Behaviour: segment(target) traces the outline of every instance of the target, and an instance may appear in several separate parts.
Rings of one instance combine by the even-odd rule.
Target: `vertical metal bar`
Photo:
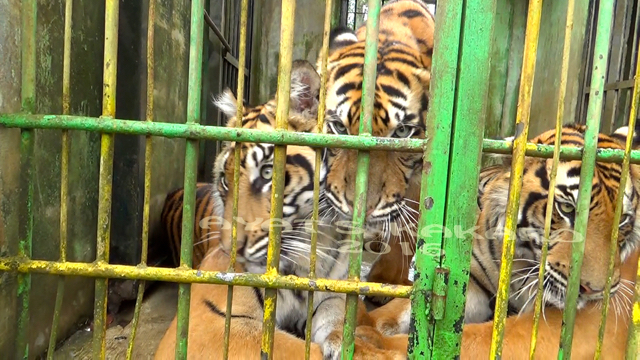
[[[201,82],[204,14],[204,0],[193,0],[191,10],[189,68],[187,111],[187,124],[196,124],[200,122],[202,80]],[[187,140],[185,154],[184,190],[180,268],[192,268],[193,242],[195,215],[195,198],[198,150],[198,140]],[[187,359],[190,300],[191,296],[191,284],[184,283],[179,285],[178,308],[177,312],[176,353],[176,359]]]
[[[294,27],[294,21],[296,4],[296,0],[282,0],[280,48],[278,71],[277,101],[276,112],[276,131],[286,131],[289,111],[292,58]],[[271,203],[269,233],[269,241],[267,257],[266,275],[277,276],[279,267],[280,245],[282,226],[283,200],[286,152],[286,145],[276,145],[274,151]],[[277,289],[265,289],[263,325],[263,334],[261,348],[261,359],[272,359],[276,315]]]
[[[534,306],[534,319],[530,347],[530,360],[534,359],[537,342],[540,315],[542,310],[542,306],[544,287],[544,283],[545,265],[547,260],[551,221],[555,195],[555,190],[560,148],[561,136],[564,114],[564,107],[566,95],[570,53],[571,47],[571,38],[574,21],[574,14],[575,0],[568,0],[561,70],[559,87],[558,92],[558,102],[555,133],[554,151],[545,216],[545,222],[543,243],[541,253],[537,291]]]
[[[560,349],[558,355],[559,359],[571,359],[571,350],[581,272],[591,198],[592,181],[595,165],[595,159],[603,100],[603,93],[608,61],[609,45],[611,32],[614,1],[601,1],[599,7],[596,34],[593,57],[593,68],[590,87],[587,117],[587,129],[584,138],[584,147],[581,168],[580,181],[572,246],[572,260],[570,266],[567,293],[563,318],[560,343]]]
[[[633,359],[637,358],[638,354],[638,335],[640,332],[640,260],[639,258],[635,282],[635,290],[633,308],[632,313],[631,322],[628,326],[627,342],[626,355],[626,359]]]
[[[66,254],[68,227],[68,174],[69,152],[69,132],[65,128],[62,132],[61,167],[60,213],[60,262],[64,263],[66,260]],[[70,56],[71,38],[72,12],[73,0],[66,0],[65,7],[65,18],[64,39],[63,62],[62,111],[64,115],[69,115],[70,103]],[[57,333],[60,314],[64,297],[65,283],[65,276],[60,276],[58,280],[56,299],[54,307],[54,311],[47,355],[47,359],[52,360],[57,339]]]
[[[321,69],[318,69],[321,74],[317,124],[318,133],[321,133],[324,125],[326,97],[327,65],[329,42],[329,37],[331,28],[332,14],[332,0],[326,0],[322,48],[320,52],[321,60]],[[317,245],[319,209],[320,177],[320,170],[322,163],[322,149],[316,149],[314,180],[313,209],[312,218],[312,228],[309,263],[310,268],[309,275],[309,279],[315,279],[316,275]],[[305,360],[310,360],[311,333],[312,327],[314,291],[309,291],[308,300],[305,345]]]
[[[424,231],[432,224],[444,225],[445,205],[447,197],[446,176],[449,170],[452,123],[454,117],[456,91],[451,85],[457,83],[457,74],[463,15],[463,1],[443,1],[438,4],[434,35],[433,71],[430,92],[432,96],[426,122],[426,131],[430,139],[425,146],[423,175],[421,179],[421,198],[430,197],[429,209],[425,207],[425,202],[421,200],[416,251],[416,270],[411,298],[412,318],[415,324],[415,331],[410,332],[409,337],[408,356],[414,360],[430,358],[434,348],[432,332],[434,325],[433,319],[430,315],[430,301],[428,297],[428,291],[433,288],[433,272],[440,263],[440,251],[433,253],[431,249],[441,249],[442,241],[442,231]]]
[[[146,122],[153,122],[154,98],[153,100],[154,88],[154,40],[155,14],[156,0],[149,0],[148,4],[147,35],[147,52],[146,56],[147,66]],[[142,236],[141,240],[142,244],[140,266],[147,266],[148,249],[150,206],[151,179],[152,141],[152,136],[146,136],[145,141],[145,157],[144,180],[143,214],[142,227]],[[144,295],[145,285],[145,281],[140,281],[139,283],[130,336],[126,356],[127,360],[132,359],[133,348],[139,322],[140,312]]]
[[[488,87],[491,64],[491,53],[487,50],[492,48],[497,4],[496,0],[465,0],[462,17],[460,50],[457,63],[458,75],[453,87],[456,95],[449,156],[450,162],[446,180],[445,229],[445,237],[440,247],[443,251],[440,260],[440,268],[436,269],[433,284],[433,300],[431,316],[436,319],[433,338],[433,350],[431,355],[432,359],[448,359],[459,358],[465,305],[464,295],[469,279],[469,271],[474,237],[468,229],[474,229],[477,217],[477,185],[482,156],[482,140],[488,104],[490,100]],[[440,319],[438,312],[439,305],[437,296],[446,296],[444,318]],[[430,206],[430,200],[426,196],[423,200],[425,210]],[[432,157],[438,157],[441,150],[436,148],[436,152],[432,153]],[[438,118],[439,121],[452,122],[452,119]],[[446,293],[440,292],[442,285],[446,286]],[[442,126],[438,122],[435,127]],[[466,174],[464,178],[458,174]],[[457,229],[464,229],[461,233]]]
[[[622,173],[620,180],[612,229],[609,259],[609,264],[604,292],[602,312],[602,316],[599,329],[599,334],[596,347],[595,360],[600,359],[604,334],[609,304],[612,277],[614,266],[614,260],[618,247],[618,234],[619,226],[617,226],[620,220],[625,191],[626,182],[629,174],[630,151],[631,151],[636,121],[637,109],[640,92],[640,52],[636,62],[636,71],[632,95],[632,99],[628,125],[628,132],[622,166]]]
[[[525,47],[523,57],[523,63],[516,119],[514,146],[512,159],[509,197],[506,212],[505,230],[501,260],[501,268],[497,295],[490,354],[491,358],[502,357],[502,346],[508,301],[508,295],[515,247],[517,219],[519,208],[525,157],[525,148],[528,135],[532,91],[534,79],[542,6],[542,0],[530,0],[527,18],[527,25],[525,35]]]
[[[377,64],[379,21],[381,0],[368,0],[368,12],[367,16],[363,72],[362,97],[359,130],[359,136],[370,136],[372,131],[372,121],[374,109]],[[359,229],[364,228],[367,203],[367,195],[369,164],[370,160],[368,151],[358,151],[357,169],[355,185],[353,224],[354,228]],[[353,358],[355,347],[355,334],[357,310],[359,298],[358,294],[346,294],[346,308],[343,331],[342,358]],[[348,279],[356,282],[360,279],[362,256],[362,248],[364,232],[355,230],[352,234],[352,245],[350,250]]]
[[[22,53],[22,81],[21,88],[22,111],[30,113],[35,113],[36,60],[37,4],[35,0],[28,0],[23,2],[22,11],[21,39]],[[25,238],[20,239],[18,246],[18,256],[32,258],[33,220],[34,174],[33,168],[34,154],[34,130],[22,129],[21,134],[21,143],[20,147],[21,161],[21,167],[20,171],[22,186],[21,192],[26,205],[24,219],[20,224],[21,234]],[[18,285],[17,292],[19,313],[18,317],[16,341],[16,359],[29,359],[29,325],[30,319],[29,306],[31,283],[31,276],[28,272],[24,274],[18,274]]]
[[[98,220],[96,256],[96,263],[108,263],[109,257],[111,205],[114,144],[114,134],[102,134],[101,139],[99,187]],[[116,97],[117,61],[119,2],[115,0],[107,0],[105,7],[105,36],[103,86],[103,103],[102,118],[115,118]],[[95,285],[93,355],[93,359],[105,359],[105,347],[108,279],[95,279]]]
[[[246,55],[248,8],[248,0],[243,0],[241,6],[240,31],[240,38],[238,62],[239,64],[238,70],[237,95],[237,100],[236,127],[242,128],[243,108],[244,84]],[[237,222],[239,189],[239,184],[241,149],[240,143],[236,143],[234,157],[233,197],[232,222],[232,244],[228,272],[235,272],[235,265],[237,253]],[[228,359],[228,354],[233,295],[233,286],[228,286],[225,325],[223,359]]]

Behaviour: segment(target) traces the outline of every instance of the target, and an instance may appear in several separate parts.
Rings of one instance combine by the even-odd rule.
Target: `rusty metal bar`
[[[379,23],[381,0],[369,0],[366,27],[361,105],[359,129],[359,137],[371,137],[376,83]],[[355,192],[353,204],[353,226],[360,229],[364,228],[367,203],[368,176],[370,159],[368,151],[358,151],[356,180],[355,181]],[[342,344],[342,358],[352,358],[355,350],[355,333],[358,304],[359,299],[358,295],[347,295]],[[364,231],[354,231],[351,237],[353,245],[350,249],[348,280],[359,281],[361,272],[362,252],[362,246],[364,239]]]
[[[236,126],[238,128],[242,128],[244,87],[245,81],[246,42],[247,34],[248,10],[248,0],[243,0],[241,5],[240,28],[239,57],[239,65],[238,70]],[[240,164],[241,156],[241,146],[237,143],[234,150],[233,200],[232,219],[232,241],[230,257],[230,261],[228,269],[229,272],[235,271],[235,265],[237,254],[237,217],[238,211],[239,189]],[[225,316],[225,326],[223,356],[224,360],[228,359],[229,342],[233,295],[233,286],[229,286],[227,292],[227,302]]]
[[[196,124],[200,122],[202,78],[202,57],[204,26],[204,0],[192,0],[191,6],[190,41],[188,87],[187,112],[187,124]],[[180,268],[187,269],[192,268],[193,243],[195,212],[195,203],[197,164],[199,148],[197,140],[187,140],[185,152],[184,190],[183,205],[182,232],[180,262]],[[187,359],[189,318],[191,293],[191,284],[184,283],[179,285],[177,320],[176,343],[176,359]]]
[[[295,10],[296,0],[282,0],[282,4],[279,60],[276,115],[276,132],[286,132],[289,110],[292,61]],[[286,145],[276,145],[274,149],[273,162],[273,169],[268,249],[267,256],[266,274],[274,276],[278,274],[282,225],[283,201],[286,153]],[[265,289],[262,344],[261,345],[261,358],[271,360],[273,356],[273,346],[276,318],[277,296],[277,289]]]
[[[362,137],[351,135],[335,135],[289,132],[278,132],[247,129],[240,129],[194,124],[182,124],[113,119],[98,119],[84,116],[58,115],[0,114],[0,126],[11,128],[38,129],[63,129],[134,135],[148,135],[169,138],[181,138],[203,140],[211,140],[279,144],[315,147],[337,148],[359,150],[394,151],[402,152],[423,153],[428,140],[373,137]],[[483,139],[482,152],[496,154],[512,154],[513,142],[493,139]],[[525,143],[525,156],[553,158],[554,146],[529,143]],[[606,163],[621,162],[624,156],[624,151],[620,149],[599,149],[596,155],[596,161]],[[560,149],[560,160],[581,160],[583,153],[583,148],[563,145]],[[640,164],[640,150],[632,150],[630,157],[630,164]]]
[[[515,233],[520,202],[525,155],[525,146],[528,135],[532,90],[534,79],[542,6],[542,0],[530,0],[527,18],[527,23],[525,35],[525,44],[516,120],[513,156],[512,160],[509,197],[506,211],[505,232],[503,243],[501,262],[501,268],[498,287],[490,353],[491,358],[501,357],[508,302],[508,295],[511,276],[513,258],[515,249]]]
[[[614,226],[612,227],[609,260],[609,267],[608,267],[603,300],[602,315],[596,347],[595,359],[597,360],[601,357],[603,341],[609,304],[612,278],[615,262],[615,258],[618,248],[618,240],[619,223],[623,206],[627,177],[629,176],[630,158],[629,154],[631,150],[634,136],[637,112],[637,108],[640,94],[640,53],[639,51],[636,62],[636,68],[635,81],[633,89],[631,106],[628,125],[628,131],[625,148],[625,154],[622,165],[622,173],[620,179],[613,222]]]
[[[235,273],[179,268],[170,268],[143,266],[119,265],[103,263],[91,263],[67,262],[63,264],[55,261],[31,260],[16,256],[0,258],[0,271],[25,273],[29,272],[56,275],[81,276],[99,278],[132,279],[151,281],[162,281],[180,283],[194,283],[249,286],[263,288],[272,288],[295,289],[306,291],[318,291],[357,294],[375,296],[389,296],[405,298],[409,297],[412,287],[399,285],[388,285],[369,282],[357,282],[345,280],[313,279],[303,278],[291,275],[276,276],[269,274]]]
[[[114,134],[102,134],[101,139],[98,206],[98,222],[96,256],[96,264],[105,264],[109,262],[109,257],[112,193],[113,158],[114,154]],[[111,118],[115,117],[116,99],[117,59],[119,3],[117,0],[106,0],[105,11],[105,34],[103,86],[103,104],[102,117]],[[93,355],[94,359],[105,359],[105,347],[108,279],[96,279],[95,284]]]
[[[140,265],[146,266],[148,254],[149,224],[150,218],[151,168],[153,140],[151,136],[146,136],[145,143],[144,191],[143,206],[142,235],[141,239],[142,245]],[[148,6],[147,33],[147,52],[146,56],[147,64],[146,122],[153,121],[154,100],[153,96],[154,92],[154,44],[155,14],[156,0],[149,0]],[[126,356],[127,360],[132,359],[133,349],[139,321],[140,313],[144,296],[145,285],[145,281],[140,281],[138,288],[136,301],[130,336]]]
[[[22,85],[21,93],[22,111],[28,113],[35,113],[36,79],[36,40],[37,18],[37,2],[33,0],[27,0],[22,3],[21,35]],[[21,238],[18,244],[18,255],[24,258],[32,258],[33,223],[34,177],[34,130],[21,129],[20,157],[21,197],[24,201],[24,220],[20,221]],[[31,275],[27,273],[18,275],[17,293],[18,313],[16,340],[16,358],[29,358],[29,324],[30,320],[29,305],[31,285]]]
[[[534,306],[534,319],[531,337],[530,350],[530,359],[533,360],[535,355],[540,316],[542,311],[544,287],[544,282],[545,266],[547,259],[551,222],[554,205],[556,180],[559,160],[560,145],[564,114],[564,107],[567,89],[567,82],[568,76],[571,45],[571,37],[574,21],[574,14],[575,0],[568,0],[561,70],[558,92],[558,101],[555,132],[554,153],[550,175],[550,179],[545,216],[544,235],[540,261],[540,266],[538,274],[538,283]]]
[[[324,126],[324,122],[326,98],[327,64],[332,15],[332,0],[326,0],[322,48],[320,52],[322,66],[319,70],[321,74],[321,78],[318,109],[317,126],[317,132],[321,133]],[[320,181],[320,171],[322,163],[322,149],[316,149],[314,180],[313,209],[312,216],[312,227],[309,262],[310,269],[309,274],[309,279],[315,279],[316,275],[317,245],[319,209]],[[314,292],[310,291],[308,295],[307,318],[305,334],[305,360],[310,360],[311,335],[314,304]]]
[[[66,262],[66,253],[68,233],[68,190],[69,186],[68,181],[69,170],[68,166],[69,162],[69,130],[62,130],[62,137],[61,160],[61,179],[60,202],[60,262]],[[65,17],[64,38],[63,61],[62,111],[64,115],[68,115],[70,107],[70,59],[73,0],[66,0],[65,7]],[[47,355],[47,359],[52,360],[57,340],[57,333],[60,314],[64,297],[65,283],[65,277],[61,276],[58,280],[57,290]]]
[[[572,257],[569,272],[559,351],[558,359],[571,358],[571,351],[581,273],[585,244],[587,226],[591,201],[592,183],[596,159],[597,141],[602,113],[604,85],[607,68],[614,2],[603,1],[599,4],[595,42],[594,47],[591,82],[592,91],[589,100],[587,115],[587,129],[584,136],[584,149],[581,167],[580,178],[572,244]]]

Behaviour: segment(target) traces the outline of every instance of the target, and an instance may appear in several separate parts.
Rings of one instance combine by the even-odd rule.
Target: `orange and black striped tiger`
[[[581,272],[577,322],[582,324],[580,342],[592,348],[598,332],[600,312],[595,309],[603,300],[611,244],[615,245],[614,270],[611,280],[611,309],[607,321],[606,347],[615,353],[617,338],[626,338],[627,322],[631,309],[634,277],[629,268],[637,265],[640,236],[640,165],[631,164],[624,189],[620,188],[622,164],[597,161],[594,170],[588,224],[583,239],[585,248]],[[469,283],[467,287],[463,336],[462,358],[486,357],[491,339],[491,328],[500,274],[503,239],[511,173],[511,155],[503,157],[503,163],[482,169],[479,176],[478,197],[479,215],[474,229]],[[519,209],[515,233],[516,241],[508,307],[509,317],[506,333],[510,344],[504,358],[522,358],[528,355],[534,299],[538,291],[538,272],[541,260],[552,159],[526,156]],[[581,160],[561,160],[558,165],[550,233],[543,285],[543,312],[552,322],[541,325],[539,337],[545,345],[537,354],[541,358],[553,358],[557,356],[559,335],[562,324],[561,311],[565,304],[574,238],[574,229],[582,164]],[[379,331],[387,335],[409,332],[411,300],[398,298],[371,312]],[[584,147],[585,125],[564,125],[561,135],[561,146]],[[622,127],[612,134],[598,134],[598,148],[624,150],[628,127]],[[532,143],[554,146],[555,142],[555,130],[549,130],[532,139]],[[619,190],[624,192],[621,217],[617,224],[614,219],[615,205]],[[640,135],[636,127],[633,148],[640,148]],[[618,238],[611,240],[613,227],[618,227]]]
[[[434,43],[434,33],[435,19],[422,2],[415,0],[388,1],[380,10],[377,64],[372,125],[372,135],[376,137],[415,138],[423,139],[426,135],[426,117],[429,104],[429,90],[431,75],[431,61]],[[391,239],[389,229],[395,226],[411,226],[416,223],[422,164],[422,154],[387,151],[371,151],[369,170],[365,229],[367,241],[380,235],[384,242]],[[327,62],[328,77],[327,82],[325,133],[358,135],[361,115],[363,72],[366,28],[363,24],[355,33],[349,29],[335,28],[330,37],[330,52]],[[327,149],[329,167],[325,195],[333,216],[350,221],[353,217],[353,207],[357,162],[357,150]],[[404,282],[394,274],[386,271],[385,259],[390,257],[383,255],[371,271],[369,281],[399,284]],[[402,263],[406,265],[400,276],[406,278],[410,256],[405,258]],[[400,246],[394,239],[392,248]]]
[[[215,206],[224,206],[220,203],[216,204],[213,196],[213,184],[209,183],[199,182],[196,186],[195,215],[193,246],[193,267],[198,268],[202,260],[209,250],[219,245],[219,230],[215,227],[210,227],[205,223],[201,224],[202,220],[215,215]],[[161,223],[163,224],[171,249],[174,265],[179,265],[180,261],[184,188],[180,188],[174,190],[167,195],[161,215]]]

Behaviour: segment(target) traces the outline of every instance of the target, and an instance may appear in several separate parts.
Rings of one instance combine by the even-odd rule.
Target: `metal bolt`
[[[427,210],[431,210],[434,204],[434,202],[433,198],[429,196],[424,199],[424,206],[426,209]]]

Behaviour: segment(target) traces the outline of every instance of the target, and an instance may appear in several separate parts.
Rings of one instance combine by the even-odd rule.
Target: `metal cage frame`
[[[427,121],[428,140],[376,138],[371,136],[380,0],[369,0],[363,88],[363,106],[359,136],[294,133],[285,131],[289,104],[295,0],[282,0],[281,36],[278,75],[277,132],[268,132],[200,125],[205,0],[192,0],[187,121],[184,125],[153,122],[153,26],[148,26],[147,61],[148,78],[146,122],[115,119],[118,17],[118,0],[106,0],[103,95],[102,117],[69,116],[71,17],[73,0],[66,0],[63,79],[63,112],[60,116],[35,114],[36,0],[24,0],[22,18],[22,114],[0,114],[1,126],[21,129],[21,171],[26,222],[19,224],[25,236],[20,238],[18,255],[0,258],[0,271],[18,272],[17,358],[28,358],[28,328],[31,273],[41,273],[60,276],[48,356],[52,356],[66,275],[95,277],[95,292],[93,356],[105,358],[107,279],[112,278],[179,282],[176,358],[186,359],[191,283],[266,287],[262,350],[262,358],[272,359],[277,288],[347,293],[347,305],[343,341],[343,357],[351,358],[354,351],[354,333],[357,298],[363,294],[411,298],[415,330],[410,337],[408,351],[410,358],[453,358],[459,354],[462,333],[456,325],[464,316],[465,287],[468,281],[471,237],[467,234],[453,241],[443,241],[443,234],[421,233],[428,224],[474,226],[476,186],[482,153],[513,154],[511,185],[491,353],[492,359],[501,357],[508,294],[514,250],[513,233],[517,215],[525,155],[552,158],[555,170],[560,159],[582,159],[582,165],[575,231],[582,234],[587,226],[592,177],[596,161],[623,162],[623,183],[631,163],[640,165],[640,151],[631,151],[631,134],[627,139],[625,150],[596,150],[614,6],[612,2],[602,2],[599,6],[584,148],[565,148],[527,143],[530,109],[542,0],[530,0],[516,122],[517,132],[513,142],[483,139],[485,98],[482,90],[488,79],[490,60],[489,50],[496,7],[496,0],[439,0],[433,60],[432,102]],[[185,190],[180,267],[172,269],[147,266],[148,229],[153,137],[186,138],[184,189],[195,189],[199,140],[273,143],[275,150],[271,218],[282,217],[282,196],[273,196],[283,189],[286,145],[358,149],[358,170],[354,211],[354,226],[364,225],[369,150],[423,152],[428,175],[422,179],[415,286],[393,286],[359,281],[362,251],[351,252],[348,280],[315,279],[313,271],[308,278],[278,276],[280,229],[271,221],[266,274],[206,271],[192,269],[195,192]],[[109,253],[113,154],[115,133],[145,136],[145,184],[141,263],[136,266],[108,264]],[[69,153],[68,133],[72,130],[101,132],[97,253],[94,263],[66,262],[66,238]],[[32,260],[34,175],[34,129],[62,129],[62,152],[60,261]],[[562,329],[559,358],[570,358],[584,242],[574,242],[566,309]],[[559,98],[564,100],[574,6],[584,6],[588,1],[569,0]],[[248,0],[242,2],[238,79],[244,78]],[[637,282],[633,318],[634,331],[630,331],[628,354],[633,357],[640,327],[640,306]],[[326,5],[322,56],[326,67],[332,0]],[[628,125],[634,128],[640,83],[637,66]],[[130,359],[145,285],[140,284],[128,352]],[[537,314],[531,345],[531,357],[535,351],[541,296],[536,297]],[[241,116],[245,83],[238,81],[238,112]],[[325,95],[322,91],[318,127],[323,127]],[[155,1],[149,1],[149,25],[155,22]],[[562,125],[563,101],[559,101],[556,134]],[[601,321],[596,358],[600,357],[604,325]],[[318,216],[318,173],[316,183],[314,221]],[[618,196],[615,217],[620,219],[622,196]],[[605,291],[603,317],[607,315],[609,291]],[[437,255],[426,251],[430,244],[442,249]],[[352,239],[359,245],[362,234],[357,232]],[[612,260],[606,289],[611,288]],[[322,89],[326,83],[326,68],[322,72]],[[235,259],[235,230],[232,256]],[[237,195],[233,213],[237,215]],[[544,230],[549,234],[549,219]]]

